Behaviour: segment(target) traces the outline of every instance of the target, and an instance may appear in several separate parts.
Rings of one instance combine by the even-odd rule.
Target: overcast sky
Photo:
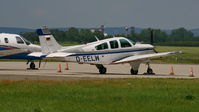
[[[45,25],[49,27],[72,27],[70,26],[79,27],[98,27],[103,24],[107,27],[124,26],[132,26],[144,28],[153,27],[151,28],[171,29],[180,27],[184,27],[188,29],[199,28],[199,0],[0,0],[0,27],[13,27],[34,28],[38,28]]]

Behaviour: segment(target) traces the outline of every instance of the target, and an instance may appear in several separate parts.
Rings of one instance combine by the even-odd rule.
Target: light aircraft
[[[17,34],[0,33],[0,59],[19,59],[28,60],[27,64],[29,64],[30,61],[30,67],[31,69],[35,69],[35,64],[33,60],[40,60],[42,59],[38,57],[28,56],[29,53],[34,52],[41,52],[41,47],[37,45],[33,44],[27,40],[23,37]]]
[[[37,29],[36,31],[39,36],[40,43],[42,50],[42,52],[34,52],[29,54],[29,56],[44,57],[48,60],[56,60],[70,62],[74,62],[82,64],[84,63],[89,64],[95,65],[98,69],[100,74],[106,74],[107,69],[103,65],[120,64],[129,63],[131,67],[130,72],[133,76],[134,75],[138,74],[138,70],[141,63],[146,62],[148,63],[148,67],[147,72],[149,74],[153,74],[153,70],[152,69],[149,65],[149,60],[154,58],[158,58],[164,56],[172,55],[180,53],[180,51],[167,52],[159,53],[154,53],[154,46],[153,46],[149,44],[137,44],[126,38],[122,37],[115,37],[102,40],[98,40],[94,42],[81,45],[77,45],[73,46],[63,47],[56,42],[55,38],[51,34],[47,28],[42,28],[44,29]]]

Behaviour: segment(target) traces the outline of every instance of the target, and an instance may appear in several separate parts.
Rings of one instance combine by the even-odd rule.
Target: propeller
[[[154,30],[150,28],[149,27],[150,33],[150,39],[151,45],[154,45]],[[154,47],[153,51],[156,53],[158,53],[158,52]]]

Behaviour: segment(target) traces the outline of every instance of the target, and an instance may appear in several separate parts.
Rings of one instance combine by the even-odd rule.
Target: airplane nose
[[[150,48],[156,53],[158,53],[158,51],[156,51],[155,46],[151,45],[150,44]]]
[[[150,48],[154,49],[155,47],[153,45],[149,45],[149,49]]]

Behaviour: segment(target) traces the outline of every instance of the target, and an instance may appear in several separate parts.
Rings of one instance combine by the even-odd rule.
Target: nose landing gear
[[[151,68],[149,63],[147,63],[148,67],[147,69],[147,73],[144,73],[144,75],[155,75],[155,73],[154,73],[152,68]]]

